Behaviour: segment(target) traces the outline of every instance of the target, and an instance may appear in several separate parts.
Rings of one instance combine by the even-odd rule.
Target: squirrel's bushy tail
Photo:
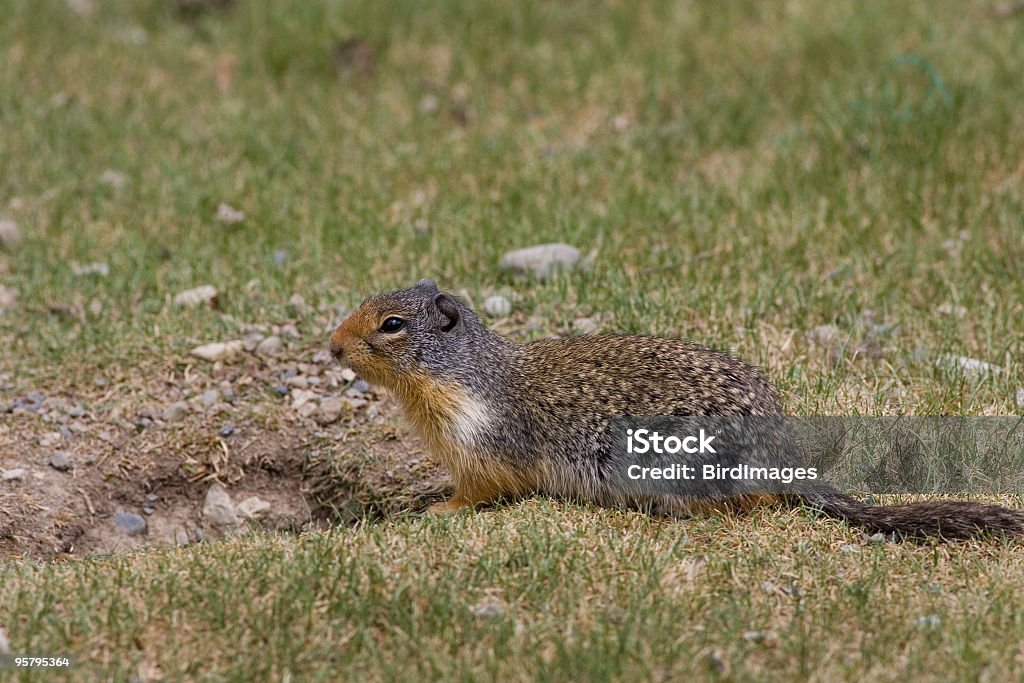
[[[867,504],[837,491],[815,491],[785,497],[792,504],[818,509],[827,515],[876,532],[912,537],[936,536],[948,539],[966,539],[988,534],[1024,535],[1024,511],[998,505],[960,501],[928,501],[905,504],[876,506]]]

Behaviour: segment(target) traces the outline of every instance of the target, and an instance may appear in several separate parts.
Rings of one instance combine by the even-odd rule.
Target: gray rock
[[[506,253],[501,259],[500,264],[502,268],[521,275],[532,275],[541,280],[547,279],[560,270],[571,270],[577,266],[580,260],[580,253],[578,249],[570,245],[562,243],[552,243],[532,246]]]
[[[258,345],[265,337],[265,335],[258,331],[252,331],[247,333],[243,341],[243,347],[246,352],[255,352]]]
[[[511,303],[505,296],[495,295],[487,298],[484,302],[484,309],[487,314],[492,317],[503,317],[508,315],[511,311]]]
[[[178,401],[167,406],[162,412],[161,417],[165,422],[174,423],[181,421],[189,414],[189,407],[187,403],[183,401]]]
[[[25,479],[28,475],[28,470],[21,468],[16,468],[5,470],[0,474],[0,478],[4,481],[17,481]]]
[[[211,389],[204,392],[200,397],[200,401],[202,405],[208,408],[217,403],[221,399],[220,392],[216,389]]]
[[[371,386],[364,380],[360,379],[356,379],[353,383],[350,388],[355,391],[364,394],[371,392]]]
[[[344,411],[347,405],[346,401],[340,398],[330,397],[321,401],[316,417],[317,422],[324,425],[333,423],[339,420],[342,412]]]
[[[48,463],[51,467],[59,471],[68,471],[72,469],[73,465],[73,461],[71,455],[64,451],[57,450],[51,453]]]
[[[237,509],[238,514],[244,519],[253,520],[258,519],[266,515],[270,511],[272,507],[270,503],[255,496],[251,496],[243,500],[238,504]]]
[[[115,526],[122,532],[129,536],[137,536],[146,534],[148,530],[148,525],[145,519],[141,516],[135,513],[121,511],[117,511],[113,518]]]
[[[220,429],[218,433],[219,437],[226,438],[232,436],[235,432],[236,428],[234,424],[227,424]]]
[[[273,335],[263,339],[256,347],[256,353],[262,356],[278,354],[283,348],[283,342],[280,336]]]
[[[839,548],[839,552],[846,554],[856,553],[860,551],[860,546],[856,544],[845,544]]]
[[[81,405],[77,405],[68,410],[68,416],[74,418],[82,418],[85,414],[85,410]]]
[[[1015,401],[1018,408],[1024,408],[1024,388],[1019,388],[1016,390]]]
[[[182,527],[178,527],[174,529],[174,543],[179,546],[186,546],[189,542],[189,536],[186,530]]]
[[[207,492],[202,511],[204,519],[213,525],[227,527],[239,525],[239,519],[229,493],[218,483],[214,483]]]
[[[17,245],[21,238],[20,230],[18,224],[13,220],[5,218],[0,218],[0,245],[6,248],[11,249]]]

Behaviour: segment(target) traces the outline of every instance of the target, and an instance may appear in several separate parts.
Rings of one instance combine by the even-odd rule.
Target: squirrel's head
[[[428,376],[435,379],[449,369],[458,365],[463,350],[471,348],[474,341],[487,331],[466,303],[439,289],[435,282],[425,279],[410,288],[377,294],[365,300],[330,336],[330,350],[333,355],[367,381],[390,390],[400,389]]]

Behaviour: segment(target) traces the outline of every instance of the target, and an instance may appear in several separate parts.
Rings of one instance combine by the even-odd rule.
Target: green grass
[[[315,307],[351,306],[373,291],[430,276],[479,302],[491,291],[510,293],[533,335],[563,329],[581,314],[597,315],[604,329],[684,336],[728,348],[766,367],[796,414],[1013,414],[1015,389],[1024,385],[1024,101],[1020,96],[1024,20],[992,18],[989,2],[867,3],[327,2],[240,0],[236,9],[182,21],[163,1],[102,2],[84,18],[57,0],[0,0],[0,216],[17,220],[25,237],[12,251],[0,250],[0,282],[18,291],[19,304],[0,316],[0,367],[18,391],[44,386],[87,392],[94,378],[154,373],[198,342],[237,337],[244,324],[280,319],[294,292]],[[1024,595],[1015,552],[997,547],[864,547],[857,555],[836,554],[851,533],[783,514],[669,524],[539,502],[464,519],[398,523],[56,565],[23,564],[0,568],[0,613],[25,650],[79,652],[85,670],[122,677],[151,662],[173,678],[366,677],[613,679],[690,675],[741,679],[1006,679],[1024,633]],[[593,259],[593,268],[543,283],[514,282],[495,269],[503,251],[548,240],[573,242]],[[339,71],[331,57],[336,43],[361,36],[376,53],[372,75]],[[206,282],[222,289],[222,310],[180,310],[169,303],[176,292]],[[970,355],[1002,369],[977,380],[935,367],[942,354]],[[897,323],[873,361],[855,353],[876,323]],[[832,354],[806,337],[821,324],[836,324],[849,339]],[[492,591],[509,606],[501,620],[480,620],[471,612]],[[70,263],[109,262],[109,277],[75,277]],[[244,223],[227,227],[214,217],[221,201],[246,212]],[[761,591],[764,582],[809,586],[803,598]],[[325,332],[309,318],[299,331],[315,344]],[[102,180],[108,168],[126,176],[119,190]],[[771,631],[769,642],[742,639],[743,631]],[[679,577],[694,562],[704,568],[689,584]],[[938,615],[938,628],[920,628],[916,618]],[[964,316],[937,313],[941,304],[964,307]],[[437,112],[420,111],[426,96],[437,97]]]
[[[538,501],[484,514],[447,519],[413,519],[297,537],[261,537],[187,549],[45,566],[0,569],[0,600],[28,651],[79,652],[81,677],[102,674],[119,680],[139,671],[158,672],[170,679],[292,680],[674,680],[696,678],[731,680],[972,680],[982,672],[992,680],[1012,680],[1024,627],[1019,548],[997,544],[966,546],[867,545],[840,552],[848,534],[838,523],[815,521],[798,513],[756,515],[753,523],[727,518],[697,520],[685,525],[655,521],[642,515],[588,510]]]

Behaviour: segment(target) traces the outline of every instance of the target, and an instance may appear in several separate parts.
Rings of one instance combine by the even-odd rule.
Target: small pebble
[[[215,389],[211,389],[204,392],[200,397],[200,401],[207,409],[217,403],[220,399],[220,392]]]
[[[181,421],[189,414],[189,405],[183,401],[178,401],[167,406],[162,413],[161,417],[165,422],[174,423]]]
[[[141,516],[135,513],[119,511],[114,514],[114,523],[118,529],[129,536],[136,536],[145,534],[148,530],[148,525],[145,519]]]
[[[21,238],[20,230],[18,224],[13,220],[5,218],[0,218],[0,245],[6,248],[11,249],[17,245]]]
[[[59,471],[67,471],[73,468],[72,456],[67,452],[58,450],[51,453],[49,460],[49,465],[53,468]]]
[[[356,379],[352,384],[351,388],[356,391],[363,394],[369,393],[371,390],[371,386],[364,380],[360,379]]]
[[[580,251],[575,247],[562,243],[553,243],[532,246],[506,253],[501,259],[500,266],[504,269],[520,275],[532,275],[540,280],[544,280],[561,270],[571,270],[576,267],[580,260]]]
[[[82,277],[93,275],[104,277],[108,276],[110,271],[108,264],[103,262],[96,262],[85,264],[71,264],[72,271],[75,276]]]
[[[180,292],[175,296],[173,301],[176,306],[192,308],[203,305],[212,306],[216,305],[218,296],[218,292],[217,288],[211,285],[203,285],[198,287]]]
[[[944,355],[937,359],[936,364],[938,367],[953,368],[957,368],[961,370],[964,375],[981,376],[988,374],[996,375],[1001,373],[1001,368],[981,360],[963,356],[949,355]]]
[[[1018,388],[1016,391],[1015,401],[1018,408],[1024,408],[1024,388]]]
[[[75,418],[79,418],[85,416],[85,410],[81,405],[77,405],[73,407],[68,411],[69,417]]]
[[[274,388],[275,393],[280,396],[287,396],[289,393],[289,388],[284,385],[279,385]]]
[[[13,308],[17,302],[17,291],[5,285],[0,284],[0,311]]]
[[[190,352],[191,355],[213,362],[220,360],[225,360],[233,357],[243,351],[244,347],[244,342],[240,341],[232,341],[228,342],[216,342],[203,345],[193,348]]]
[[[839,548],[839,553],[850,554],[859,552],[860,546],[856,544],[845,544]]]
[[[255,350],[258,355],[264,356],[278,354],[283,348],[283,342],[280,336],[273,335],[265,338],[257,345]]]
[[[258,519],[266,515],[271,509],[271,503],[254,496],[245,499],[240,502],[237,507],[238,514],[245,519]]]
[[[475,605],[472,609],[475,616],[484,619],[502,619],[505,615],[506,609],[500,602],[490,601]]]
[[[484,302],[484,309],[487,314],[492,317],[503,317],[508,315],[511,311],[511,303],[505,296],[495,295],[487,298]]]
[[[28,470],[21,468],[4,470],[0,475],[0,479],[7,481],[18,481],[28,477]]]
[[[218,433],[220,437],[225,438],[232,436],[235,432],[236,427],[232,424],[227,424],[220,429]]]
[[[245,213],[232,207],[225,203],[220,203],[217,208],[216,216],[218,220],[228,225],[235,224],[242,222],[246,217]]]

